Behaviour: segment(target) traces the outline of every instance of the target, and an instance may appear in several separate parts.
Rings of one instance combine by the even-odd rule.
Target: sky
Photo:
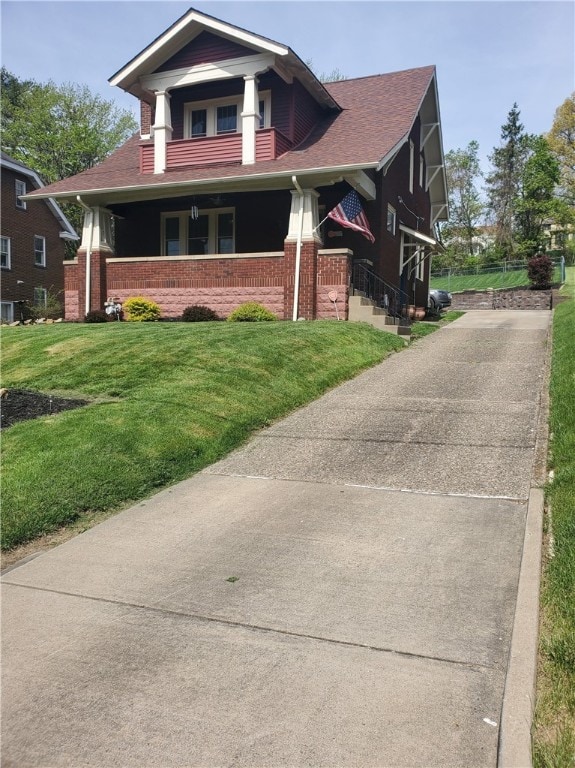
[[[483,171],[489,170],[488,156],[500,142],[501,127],[516,101],[527,133],[546,133],[551,127],[555,111],[575,89],[575,2],[564,0],[318,0],[282,0],[194,2],[188,3],[151,0],[72,0],[56,2],[49,0],[0,1],[1,64],[21,79],[80,83],[138,115],[136,99],[109,84],[107,80],[191,7],[289,46],[318,73],[328,73],[337,68],[349,79],[433,64],[437,71],[444,151],[466,147],[471,140],[478,140]]]

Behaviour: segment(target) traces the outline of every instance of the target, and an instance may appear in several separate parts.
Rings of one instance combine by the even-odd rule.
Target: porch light
[[[191,206],[190,211],[190,218],[195,221],[199,218],[199,211],[198,206],[194,204],[194,205]]]

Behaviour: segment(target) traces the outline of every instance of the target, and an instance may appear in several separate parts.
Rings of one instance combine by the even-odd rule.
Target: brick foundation
[[[91,256],[91,309],[103,309],[108,296],[118,297],[121,302],[132,296],[141,295],[156,301],[160,305],[162,317],[179,318],[187,306],[198,304],[210,307],[222,317],[229,315],[238,305],[247,301],[259,301],[281,319],[292,320],[296,243],[286,242],[284,252],[217,258],[174,257],[106,258],[104,254],[96,252]],[[303,242],[301,254],[299,316],[307,319],[336,317],[334,304],[329,298],[330,291],[337,292],[337,308],[341,319],[347,319],[347,303],[351,270],[351,252],[340,249],[318,251],[316,242]],[[85,253],[79,251],[76,261],[66,263],[65,276],[66,320],[82,320],[85,314]]]

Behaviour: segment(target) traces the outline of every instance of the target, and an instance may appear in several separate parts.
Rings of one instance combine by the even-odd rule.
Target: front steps
[[[400,320],[387,314],[386,310],[376,306],[374,302],[364,296],[358,295],[349,296],[349,303],[348,320],[354,322],[364,322],[368,323],[374,327],[387,332],[407,337],[411,336],[411,330],[409,325],[400,325]]]

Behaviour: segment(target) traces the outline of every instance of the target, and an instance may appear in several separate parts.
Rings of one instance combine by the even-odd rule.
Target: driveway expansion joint
[[[307,633],[297,632],[244,622],[177,610],[139,603],[135,603],[90,595],[29,585],[11,581],[3,580],[2,584],[30,590],[91,601],[116,606],[141,610],[169,616],[189,619],[210,624],[215,624],[238,628],[250,631],[274,634],[294,639],[310,640],[335,646],[353,648],[426,661],[430,661],[475,671],[496,669],[495,665],[470,662],[445,657],[422,654],[398,650],[393,648],[336,639]]]

